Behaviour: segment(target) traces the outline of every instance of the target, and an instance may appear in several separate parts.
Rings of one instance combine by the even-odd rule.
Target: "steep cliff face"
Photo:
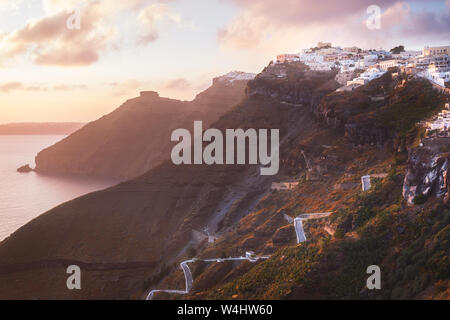
[[[392,93],[394,86],[390,72],[378,79],[371,81],[368,85],[357,88],[353,91],[349,92],[336,92],[323,98],[314,111],[316,117],[331,127],[345,132],[346,137],[355,145],[376,144],[383,144],[389,136],[386,127],[375,118],[374,114],[378,112],[383,105],[389,104],[389,95]]]
[[[276,100],[284,103],[309,107],[315,106],[323,96],[339,87],[339,85],[334,79],[336,72],[332,71],[324,72],[311,71],[307,66],[301,63],[286,63],[284,64],[272,64],[266,67],[262,73],[258,74],[254,81],[250,82],[247,89],[247,94],[251,97],[258,96]]]
[[[381,77],[370,82],[349,92],[335,92],[324,97],[313,111],[317,118],[329,126],[344,133],[348,141],[356,145],[383,145],[388,144],[393,148],[404,148],[406,135],[418,122],[437,111],[442,105],[443,99],[441,95],[432,89],[431,85],[427,81],[416,79],[406,80],[406,76],[393,77],[392,72],[389,71]]]
[[[416,197],[420,196],[441,198],[446,204],[450,204],[449,199],[450,191],[449,187],[450,171],[450,153],[440,152],[440,148],[450,145],[450,138],[437,138],[431,141],[425,141],[423,147],[419,147],[411,150],[409,157],[408,165],[403,187],[403,195],[409,204],[413,204]]]
[[[345,112],[349,111],[349,119],[357,124],[352,136],[342,127],[330,125],[324,116],[318,127],[304,135],[291,135],[285,143],[281,156],[285,171],[299,177],[300,184],[291,191],[270,193],[260,200],[251,213],[239,221],[235,232],[224,235],[218,242],[198,253],[199,258],[241,255],[248,249],[261,254],[272,254],[271,258],[255,265],[240,263],[217,275],[226,266],[212,263],[197,275],[198,284],[186,299],[375,299],[448,298],[448,247],[450,210],[446,210],[439,199],[433,197],[448,197],[448,154],[429,155],[430,165],[426,165],[420,181],[428,174],[431,186],[430,200],[422,207],[406,207],[402,195],[402,188],[406,170],[405,153],[395,146],[402,139],[404,148],[410,148],[418,133],[415,124],[443,105],[440,96],[426,82],[410,80],[402,90],[394,88],[383,103],[372,105],[373,100],[361,95],[361,101],[369,101],[369,106],[363,104],[352,116],[348,101],[335,102],[335,107],[345,118]],[[308,242],[296,245],[292,220],[304,212],[334,212],[329,218],[305,223],[304,228]],[[379,265],[386,274],[383,290],[373,293],[366,289],[366,268],[373,263]],[[361,192],[361,176],[367,173],[390,173],[372,181],[371,191]],[[176,269],[158,286],[175,288],[183,285]],[[369,127],[375,125],[386,134],[377,137],[377,131]],[[389,141],[387,148],[371,145]],[[363,148],[353,147],[358,142],[368,144]],[[427,161],[426,157],[416,161],[417,166]],[[322,103],[334,97],[333,93],[322,99]],[[366,140],[354,140],[361,135],[366,135]],[[448,146],[448,142],[443,142],[439,147]],[[371,90],[370,85],[361,90]],[[179,296],[170,296],[175,299],[184,298]]]
[[[222,130],[229,128],[280,129],[280,170],[278,176],[260,176],[258,165],[220,166],[178,166],[166,161],[135,179],[106,190],[94,193],[66,203],[48,212],[26,225],[0,244],[0,298],[143,299],[151,288],[183,288],[185,281],[178,265],[184,259],[241,256],[251,249],[258,254],[273,255],[267,261],[256,263],[214,263],[194,269],[194,290],[186,297],[190,299],[209,298],[300,298],[368,298],[363,289],[367,278],[366,267],[374,263],[386,270],[385,288],[377,298],[400,298],[409,294],[415,295],[448,277],[448,248],[444,247],[448,237],[448,213],[431,200],[419,214],[404,204],[401,196],[405,165],[395,161],[396,151],[380,152],[379,148],[369,146],[362,153],[345,134],[345,125],[334,127],[317,120],[319,98],[333,91],[333,73],[313,73],[299,63],[266,70],[248,85],[246,99],[211,125]],[[399,104],[392,103],[376,107],[384,112],[373,115],[373,109],[363,109],[350,119],[357,121],[373,117],[379,121],[386,118],[385,127],[396,135],[413,129],[416,118],[422,119],[437,104],[425,83],[415,83],[412,87],[397,93]],[[297,245],[292,219],[304,213],[334,211],[333,216],[324,220],[305,222],[304,227],[308,242]],[[83,290],[76,292],[66,290],[66,268],[67,264],[79,264],[83,269]],[[361,193],[360,180],[369,170],[375,173],[389,172],[389,176],[374,184],[370,192]],[[270,192],[271,183],[295,178],[300,185],[288,192]],[[213,245],[197,239],[192,234],[207,227],[218,239]],[[419,260],[404,278],[403,272],[409,260]],[[334,107],[344,113],[347,103]],[[424,261],[423,254],[430,254],[434,257]],[[184,298],[173,294],[167,298]],[[148,98],[159,99],[152,93]],[[422,99],[417,92],[426,93]],[[409,111],[405,118],[404,107]]]
[[[147,280],[158,276],[165,266],[175,265],[178,257],[186,255],[188,249],[197,245],[193,236],[194,230],[203,230],[207,226],[211,232],[222,234],[232,231],[237,222],[248,214],[261,197],[270,189],[271,182],[278,176],[260,176],[259,165],[209,166],[173,165],[169,160],[137,178],[109,189],[82,197],[64,204],[44,214],[19,230],[0,244],[0,297],[25,298],[136,298],[149,287],[143,287]],[[290,137],[305,136],[320,129],[307,108],[297,108],[260,96],[248,96],[243,102],[221,117],[212,126],[223,131],[228,128],[280,129],[281,152],[286,152],[290,145],[283,143]],[[65,286],[65,263],[79,262],[87,267],[85,287],[81,292],[69,292]],[[147,93],[108,117],[116,117],[123,123],[123,116],[116,113],[143,112],[140,104],[143,99],[149,104],[162,101],[155,94]],[[172,113],[180,109],[181,102],[168,100]],[[114,122],[99,121],[106,128],[97,133],[108,132]],[[89,141],[80,138],[86,131],[74,134],[83,145]],[[215,85],[234,86],[229,81],[223,82],[217,79]],[[309,102],[316,90],[303,93]],[[158,138],[158,143],[170,142],[170,136]],[[98,276],[98,264],[104,264],[105,270]],[[283,163],[279,171],[281,176],[287,171]],[[193,124],[190,119],[185,128],[191,129]],[[128,165],[122,158],[117,165]],[[29,284],[29,279],[34,279],[34,284]],[[40,290],[32,289],[39,284]],[[241,99],[239,94],[232,99]],[[116,150],[121,154],[128,151]]]
[[[248,79],[253,75],[238,73],[234,78],[227,75],[215,79],[212,86],[200,94],[191,102],[175,100],[161,97],[155,92],[142,92],[140,97],[129,100],[116,110],[96,121],[92,122],[60,142],[40,152],[36,158],[36,171],[42,173],[97,176],[127,179],[135,177],[147,171],[170,157],[170,136],[173,129],[190,127],[193,120],[202,120],[206,127],[241,101],[245,95],[245,89]]]

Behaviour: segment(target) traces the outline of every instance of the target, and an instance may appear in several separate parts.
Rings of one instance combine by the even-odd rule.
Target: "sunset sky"
[[[0,0],[0,123],[35,121],[91,121],[113,110],[127,99],[138,95],[139,90],[156,90],[163,96],[191,100],[197,93],[210,85],[211,78],[234,70],[258,72],[278,53],[296,53],[321,41],[329,41],[336,45],[369,48],[391,48],[402,43],[408,49],[422,49],[423,45],[450,45],[450,1],[429,1],[351,0],[347,1],[315,0],[161,0],[157,1],[137,0],[118,1],[104,0]],[[369,30],[364,23],[369,15],[365,11],[371,5],[377,5],[382,9],[381,30]],[[77,7],[81,13],[81,28],[72,30],[67,27],[67,20]]]

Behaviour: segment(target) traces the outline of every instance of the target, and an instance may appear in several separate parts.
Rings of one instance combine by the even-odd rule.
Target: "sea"
[[[34,159],[37,153],[43,149],[52,145],[64,138],[64,135],[0,135],[0,242],[28,222],[49,210],[65,202],[91,192],[107,188],[118,183],[120,181],[91,178],[65,177],[40,174],[34,172],[26,173],[18,173],[16,169],[28,163],[31,167],[35,166]]]

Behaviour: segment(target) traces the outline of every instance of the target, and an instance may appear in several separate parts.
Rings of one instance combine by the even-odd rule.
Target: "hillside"
[[[429,83],[421,80],[394,78],[390,73],[352,92],[333,92],[338,87],[333,72],[313,72],[300,63],[269,66],[247,85],[246,99],[211,125],[215,128],[280,128],[280,173],[276,176],[261,176],[257,165],[223,166],[175,166],[170,162],[164,162],[139,177],[109,189],[91,194],[64,204],[46,213],[24,226],[0,244],[0,298],[17,299],[144,299],[151,288],[183,288],[185,281],[178,262],[192,258],[213,258],[241,256],[247,251],[272,256],[267,260],[254,263],[237,261],[210,263],[195,262],[191,266],[194,279],[194,288],[187,296],[160,294],[155,298],[219,299],[404,298],[448,298],[449,210],[444,203],[449,194],[448,174],[449,156],[443,148],[420,149],[418,142],[424,132],[415,123],[439,111],[446,98],[433,91]],[[304,227],[308,241],[297,245],[295,231],[289,220],[302,214],[333,211],[329,218],[307,221]],[[364,290],[367,266],[373,264],[382,267],[383,290],[374,293]],[[65,267],[73,262],[83,269],[83,291],[67,291]],[[433,165],[417,168],[415,153],[426,150],[425,158],[441,157],[438,170]],[[270,191],[271,182],[296,180],[300,184],[292,191]],[[373,189],[363,194],[360,184],[361,175],[378,174],[381,178],[372,180]],[[206,228],[218,238],[214,244],[195,235]],[[409,205],[402,193],[406,186],[413,199],[422,199],[421,204]],[[383,94],[383,100],[374,101],[369,97]],[[421,195],[430,184],[426,198]],[[436,172],[431,180],[428,172]]]
[[[390,73],[352,92],[330,94],[322,98],[320,103],[311,107],[316,119],[326,126],[309,134],[293,136],[285,144],[282,155],[284,170],[299,178],[300,185],[291,192],[273,192],[265,195],[250,213],[228,232],[224,233],[214,245],[204,243],[195,256],[200,259],[241,256],[247,251],[253,251],[258,255],[272,255],[270,259],[256,264],[245,261],[214,263],[193,262],[191,269],[194,277],[193,289],[187,296],[159,294],[158,299],[386,299],[448,299],[450,261],[448,244],[450,216],[448,205],[450,190],[448,179],[450,161],[447,138],[437,139],[419,148],[418,143],[424,132],[415,124],[440,110],[446,98],[433,91],[428,82],[412,79],[394,79]],[[331,212],[331,217],[303,222],[308,242],[297,244],[293,223],[287,221],[286,216],[294,218],[304,213]],[[371,265],[379,265],[382,271],[382,290],[373,292],[366,289],[366,268]],[[164,274],[162,281],[152,287],[183,288],[184,276],[176,265],[171,272]],[[369,174],[379,178],[372,179],[373,188],[365,193],[361,191],[360,177]],[[419,199],[427,191],[427,199],[419,204],[408,203],[410,198]],[[307,155],[310,164],[308,169],[301,151]],[[404,196],[404,189],[414,193]],[[381,95],[383,99],[369,99]]]
[[[192,101],[181,101],[161,97],[155,92],[142,92],[140,96],[129,100],[113,112],[89,124],[58,143],[40,152],[36,157],[36,171],[40,173],[89,176],[129,179],[144,173],[168,158],[171,146],[170,135],[174,129],[190,126],[194,120],[202,120],[207,125],[216,120],[241,101],[244,97],[247,80],[243,75],[250,75],[242,73],[232,73],[214,79],[212,86],[201,93]]]
[[[274,253],[271,258],[255,266],[247,262],[237,265],[211,264],[196,271],[196,284],[188,299],[449,299],[449,269],[450,211],[448,204],[450,185],[447,178],[450,172],[449,142],[447,138],[437,139],[420,147],[417,142],[424,132],[416,126],[417,122],[441,110],[445,98],[432,90],[428,82],[410,79],[404,87],[388,75],[351,93],[334,93],[323,98],[315,113],[321,121],[334,129],[338,136],[327,141],[327,146],[318,147],[322,142],[317,135],[293,139],[291,152],[285,159],[292,161],[294,171],[299,164],[295,162],[300,149],[309,150],[314,165],[300,180],[300,185],[291,192],[275,192],[266,196],[248,216],[240,221],[236,231],[227,235],[212,247],[205,249],[199,257],[226,256],[251,249],[258,254]],[[330,218],[307,221],[305,225],[307,242],[297,245],[293,226],[283,218],[284,213],[293,218],[303,213],[334,211]],[[382,269],[382,291],[369,291],[366,287],[366,267],[377,264]],[[381,177],[372,180],[373,188],[365,193],[361,191],[360,177],[369,174]],[[377,94],[381,89],[385,98],[383,103],[372,103],[366,96]],[[170,286],[178,286],[176,273],[166,278]],[[419,199],[427,191],[426,200],[407,204],[409,199]],[[404,189],[412,193],[405,198]]]

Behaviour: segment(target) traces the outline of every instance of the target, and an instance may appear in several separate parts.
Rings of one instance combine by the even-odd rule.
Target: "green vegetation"
[[[230,298],[236,294],[240,298],[272,298],[279,299],[289,294],[293,284],[303,281],[313,265],[319,260],[318,248],[314,246],[303,246],[295,248],[288,248],[280,250],[270,259],[259,264],[252,269],[247,275],[236,280],[215,291],[211,292],[208,298],[212,299],[217,298]]]
[[[373,87],[365,86],[353,93],[328,95],[325,100],[333,111],[351,114],[349,119],[381,129],[368,132],[387,136],[380,140],[387,146],[382,150],[368,147],[352,154],[354,158],[336,165],[345,165],[345,170],[336,169],[327,176],[331,183],[309,181],[302,184],[291,194],[271,194],[272,203],[266,211],[276,211],[282,207],[284,212],[318,212],[331,206],[335,212],[325,221],[311,221],[304,225],[308,241],[294,247],[292,243],[276,251],[271,258],[241,273],[237,273],[229,282],[206,292],[205,296],[210,299],[386,299],[447,298],[450,273],[450,211],[439,200],[421,195],[414,199],[414,204],[422,204],[420,208],[407,206],[402,195],[402,190],[409,149],[418,145],[425,132],[415,124],[439,111],[442,106],[443,97],[433,89],[428,82],[414,79],[409,81],[402,87],[397,87],[389,73],[378,80],[373,82]],[[368,192],[332,188],[337,183],[348,183],[366,172],[369,166],[370,173],[387,172],[387,178],[373,180],[372,187]],[[378,265],[382,271],[382,290],[370,291],[366,288],[367,268],[371,265]],[[367,95],[382,94],[386,96],[385,102],[376,105],[367,100]],[[266,218],[255,213],[252,222],[256,226],[263,224]],[[334,237],[328,235],[329,230],[335,230]],[[330,166],[336,164],[330,161]]]
[[[336,226],[335,241],[331,241],[322,237],[310,239],[310,241],[294,248],[288,248],[280,250],[268,260],[256,266],[244,275],[218,289],[209,292],[208,299],[228,299],[232,297],[242,299],[279,299],[290,298],[303,299],[316,297],[330,299],[364,299],[368,298],[399,299],[411,299],[433,285],[436,298],[445,294],[446,286],[441,283],[447,281],[450,275],[450,261],[449,257],[450,241],[450,210],[438,204],[429,205],[419,212],[411,216],[402,206],[401,186],[403,177],[399,168],[393,167],[387,178],[375,182],[369,192],[361,193],[347,209],[340,209],[330,218],[330,222]],[[371,265],[379,265],[382,271],[382,290],[368,293],[365,287],[367,277],[366,268]],[[315,221],[310,227],[317,227]],[[350,236],[356,233],[358,237]]]
[[[190,264],[190,268],[192,275],[192,276],[194,279],[203,272],[206,268],[208,264],[202,260],[197,260]]]
[[[337,239],[341,239],[344,238],[345,234],[345,230],[342,228],[337,228],[334,235]]]
[[[397,46],[391,49],[390,52],[393,54],[399,54],[403,52],[405,52],[405,47],[402,45],[398,45],[400,46]]]
[[[142,288],[144,291],[147,290],[153,286],[157,284],[170,273],[173,268],[168,267],[164,264],[163,264],[159,273],[149,278],[145,281],[144,282]]]
[[[396,132],[401,136],[406,136],[408,132],[412,130],[419,121],[432,115],[437,113],[442,107],[443,97],[435,91],[429,83],[424,80],[410,80],[407,84],[401,91],[401,99],[397,102],[382,108],[378,111],[376,116],[380,123],[389,128],[392,132]]]
[[[413,199],[413,203],[416,205],[421,205],[427,202],[428,198],[426,195],[422,194],[419,195],[418,195]]]

